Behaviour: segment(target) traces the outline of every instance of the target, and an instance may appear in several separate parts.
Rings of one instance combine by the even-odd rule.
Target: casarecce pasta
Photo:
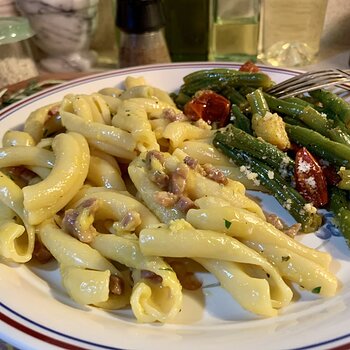
[[[181,311],[185,283],[176,266],[190,259],[215,276],[222,287],[245,309],[258,315],[274,316],[290,304],[293,296],[292,283],[312,292],[317,290],[320,296],[332,296],[337,292],[338,280],[330,270],[331,256],[303,245],[268,222],[260,205],[246,193],[246,188],[260,189],[251,181],[244,179],[240,170],[211,145],[215,131],[211,125],[202,120],[191,120],[176,106],[168,93],[156,87],[148,85],[142,77],[127,77],[123,89],[108,87],[92,94],[69,94],[61,100],[33,111],[26,120],[23,131],[13,130],[5,133],[0,151],[0,256],[17,263],[25,263],[33,259],[54,258],[57,262],[62,283],[67,293],[76,303],[114,310],[129,307],[139,322],[169,322]]]

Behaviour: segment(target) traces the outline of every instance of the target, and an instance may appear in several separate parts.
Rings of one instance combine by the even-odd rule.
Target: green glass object
[[[166,21],[165,30],[165,35],[169,51],[173,62],[186,61],[206,61],[208,57],[208,48],[210,25],[209,26],[210,14],[210,7],[209,0],[163,0]]]

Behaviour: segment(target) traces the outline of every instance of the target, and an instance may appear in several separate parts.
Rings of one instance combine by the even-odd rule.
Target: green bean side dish
[[[184,110],[205,91],[225,98],[229,104],[229,114],[225,122],[211,118],[210,122],[217,131],[213,140],[213,145],[239,167],[243,167],[256,175],[259,182],[301,225],[302,233],[313,232],[322,225],[322,216],[315,209],[327,209],[334,214],[333,223],[339,228],[350,248],[350,104],[333,92],[326,90],[318,90],[302,95],[284,99],[280,99],[266,93],[267,88],[274,84],[270,77],[255,66],[255,70],[214,69],[200,70],[183,77],[183,85],[172,96],[178,108]],[[212,101],[200,101],[202,110]],[[314,210],[309,210],[310,204]]]

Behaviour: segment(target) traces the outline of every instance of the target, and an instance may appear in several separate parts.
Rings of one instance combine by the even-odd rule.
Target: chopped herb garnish
[[[290,258],[290,256],[282,256],[282,263],[284,261],[288,261]]]
[[[319,294],[321,290],[321,286],[317,286],[319,287],[316,287],[312,289],[312,293],[317,294]]]
[[[225,226],[228,230],[232,224],[233,223],[225,219],[224,220]]]

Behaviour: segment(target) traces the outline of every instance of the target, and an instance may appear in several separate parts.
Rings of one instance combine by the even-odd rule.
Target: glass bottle
[[[210,27],[210,0],[163,0],[166,20],[165,29],[165,34],[172,61],[206,61],[208,58],[208,46]]]
[[[263,8],[262,29],[262,52],[258,55],[262,62],[276,66],[285,66],[289,67],[306,65],[312,63],[316,56],[319,50],[320,40],[323,28],[327,5],[327,0],[264,0]]]
[[[232,61],[243,62],[249,60],[255,61],[258,53],[259,26],[260,12],[260,0],[212,0],[212,27],[210,39],[210,48],[209,59],[215,61]]]
[[[164,35],[164,17],[161,0],[118,0],[117,5],[117,26],[120,30],[119,37],[119,66],[124,67],[160,63],[165,63],[170,62],[170,57]]]

